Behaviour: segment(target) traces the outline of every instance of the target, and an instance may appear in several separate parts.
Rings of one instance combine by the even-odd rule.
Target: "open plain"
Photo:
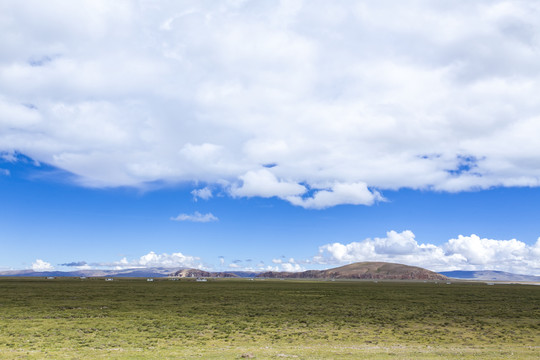
[[[159,358],[206,359],[234,359],[245,358],[268,359],[518,359],[538,359],[540,355],[540,290],[539,286],[476,283],[352,281],[246,280],[212,280],[197,282],[191,279],[172,281],[160,278],[150,283],[144,279],[117,279],[105,282],[103,278],[76,279],[0,278],[0,358],[42,359],[118,358],[133,359]]]

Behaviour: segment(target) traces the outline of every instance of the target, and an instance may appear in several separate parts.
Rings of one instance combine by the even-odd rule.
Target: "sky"
[[[6,1],[0,4],[0,269],[62,270],[143,267],[193,267],[210,270],[287,270],[322,269],[359,261],[388,261],[420,266],[436,271],[489,269],[540,275],[540,98],[540,3],[536,1],[247,1]]]

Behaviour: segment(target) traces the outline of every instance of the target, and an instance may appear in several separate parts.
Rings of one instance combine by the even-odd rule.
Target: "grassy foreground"
[[[234,359],[245,358],[272,359],[287,358],[310,359],[540,359],[540,286],[496,285],[461,283],[445,284],[401,282],[323,281],[218,280],[205,282],[134,279],[121,279],[109,283],[101,279],[44,279],[0,278],[0,358],[50,358],[55,359],[108,358],[144,359],[148,358],[215,359]]]

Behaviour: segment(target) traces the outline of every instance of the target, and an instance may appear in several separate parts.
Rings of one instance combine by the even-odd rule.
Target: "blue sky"
[[[399,233],[409,229],[415,234],[417,243],[442,247],[460,234],[477,234],[485,239],[517,239],[532,246],[538,237],[540,188],[504,188],[456,193],[405,190],[384,192],[386,200],[371,206],[343,205],[320,210],[304,209],[275,198],[232,198],[224,194],[207,199],[195,199],[191,193],[194,185],[168,186],[145,191],[129,187],[101,189],[78,187],[69,181],[70,175],[46,165],[37,166],[27,158],[14,162],[3,162],[1,166],[11,174],[0,178],[1,213],[3,245],[1,262],[4,269],[31,268],[38,258],[57,269],[67,270],[78,267],[61,265],[66,264],[97,268],[144,266],[139,259],[152,251],[157,255],[181,253],[188,258],[173,264],[177,266],[186,264],[216,270],[281,268],[280,260],[289,264],[292,257],[297,268],[325,268],[342,263],[338,258],[316,261],[320,247],[338,242],[343,244],[360,243],[367,238],[385,238],[388,231],[393,230]],[[196,212],[214,215],[215,221],[201,222],[171,220],[181,214],[192,215]],[[404,261],[405,253],[392,254],[387,251],[376,257],[362,256],[356,260],[371,260]],[[442,264],[435,261],[430,265],[440,271],[466,267],[475,268],[484,264]],[[405,262],[424,266],[422,256],[415,262],[414,257]],[[489,263],[491,267],[511,268],[512,264]],[[129,265],[120,263],[123,258],[128,259]],[[163,258],[152,265],[172,259]]]
[[[394,261],[436,270],[492,269],[540,275],[540,211],[537,206],[540,195],[540,102],[535,94],[540,93],[540,5],[535,1],[405,2],[201,1],[156,2],[106,1],[3,2],[0,6],[0,230],[0,269],[53,269],[163,266],[214,269],[297,270],[328,267],[358,261]]]

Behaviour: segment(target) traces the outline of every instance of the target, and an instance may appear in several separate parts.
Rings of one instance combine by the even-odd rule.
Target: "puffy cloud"
[[[10,176],[11,172],[7,169],[4,169],[0,168],[0,176]]]
[[[292,204],[306,208],[315,209],[321,209],[341,204],[366,205],[371,205],[376,201],[385,199],[376,191],[370,191],[365,183],[337,183],[327,188],[319,188],[319,184],[313,185],[312,189],[314,193],[312,197],[304,196],[308,191],[306,187],[293,181],[287,181],[278,179],[270,169],[265,168],[257,171],[251,171],[241,176],[242,185],[230,188],[230,193],[234,196],[243,196],[278,197],[288,201]]]
[[[286,260],[279,258],[281,259],[272,259],[272,262],[277,265],[273,267],[268,265],[267,270],[268,271],[276,271],[297,272],[303,271],[306,269],[296,262],[294,258],[290,258],[289,260],[284,259]]]
[[[464,257],[469,264],[476,265],[495,264],[499,261],[511,262],[520,261],[527,256],[531,250],[526,244],[515,239],[507,240],[497,240],[481,238],[475,234],[468,236],[459,235],[457,239],[450,239],[444,246],[445,252],[449,255],[458,254]]]
[[[209,222],[214,222],[219,220],[218,218],[211,213],[203,214],[195,210],[194,214],[180,214],[176,217],[172,217],[171,220],[176,221],[200,222],[204,223]]]
[[[190,193],[192,194],[195,201],[196,201],[200,198],[206,200],[207,200],[213,197],[212,191],[208,187],[204,187],[204,188],[199,189],[195,189]]]
[[[150,251],[149,253],[144,255],[137,259],[129,260],[125,257],[120,260],[115,262],[90,264],[102,268],[113,267],[116,269],[138,268],[157,267],[175,268],[180,267],[199,268],[201,269],[205,267],[200,262],[200,258],[183,254],[180,252],[170,254],[164,253],[160,254]]]
[[[436,271],[452,270],[456,269],[465,270],[498,270],[519,273],[540,274],[540,237],[535,245],[531,246],[515,239],[505,240],[498,240],[481,238],[476,235],[465,236],[459,235],[457,239],[451,239],[439,246],[427,243],[418,243],[413,232],[407,230],[402,232],[389,231],[385,238],[368,238],[362,241],[343,244],[338,242],[324,245],[319,248],[319,254],[313,258],[313,262],[321,264],[337,264],[361,261],[382,261],[395,262],[424,267]]]
[[[290,196],[296,196],[304,193],[307,189],[303,186],[292,181],[278,180],[276,176],[269,170],[265,168],[257,171],[250,171],[240,177],[242,184],[240,187],[235,187],[231,189],[231,194],[235,196],[245,196],[249,197],[253,196],[268,197],[275,197],[286,198]]]
[[[32,264],[32,269],[35,271],[47,271],[54,270],[54,266],[51,265],[51,264],[40,259],[35,259],[37,260],[33,263]]]
[[[0,48],[0,152],[12,154],[16,151],[69,172],[84,186],[143,186],[147,183],[203,182],[216,187],[223,183],[233,196],[279,197],[299,206],[318,209],[341,204],[371,204],[381,197],[375,190],[404,188],[459,191],[497,186],[540,186],[540,171],[536,156],[540,151],[536,135],[540,132],[539,103],[535,94],[540,93],[540,22],[540,4],[535,0],[442,3],[428,1],[352,2],[229,2],[216,6],[212,1],[151,3],[133,1],[115,2],[95,0],[80,3],[1,2]],[[206,192],[193,194],[195,198],[207,196]],[[270,170],[263,164],[276,164]]]
[[[341,204],[364,205],[372,205],[376,200],[385,200],[377,191],[370,191],[365,183],[353,183],[349,184],[339,183],[332,186],[330,190],[322,190],[316,191],[313,197],[303,198],[299,196],[290,196],[286,198],[289,201],[294,205],[301,206],[305,208],[321,209]]]
[[[305,270],[303,267],[298,264],[294,263],[285,263],[281,265],[283,271],[292,272],[299,272]]]
[[[170,254],[170,255],[165,253],[161,254],[157,254],[153,252],[148,253],[148,254],[141,256],[137,263],[142,266],[147,267],[155,267],[159,266],[166,267],[187,266],[191,266],[195,264],[199,259],[199,258],[191,256],[186,256],[179,252]]]

